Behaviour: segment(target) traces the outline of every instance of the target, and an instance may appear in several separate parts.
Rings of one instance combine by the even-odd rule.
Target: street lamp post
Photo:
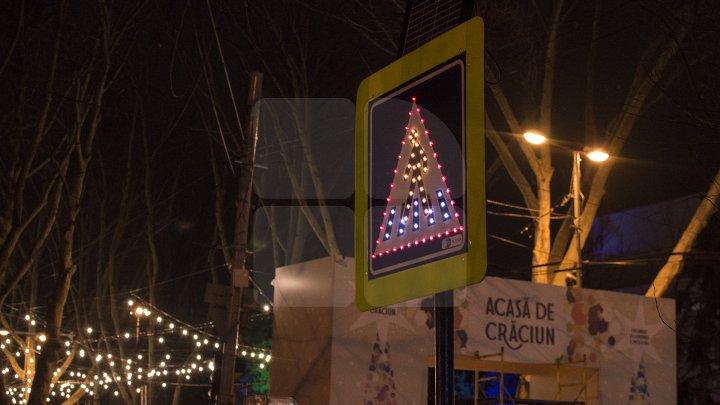
[[[580,177],[581,179],[580,167],[581,157],[579,151],[573,151],[572,189],[573,191],[573,215],[574,233],[576,241],[577,256],[577,260],[575,268],[576,282],[577,287],[582,287],[582,256],[581,233],[580,221],[581,215],[580,188]]]
[[[141,316],[142,317],[148,317],[151,313],[151,311],[147,308],[145,308],[141,306],[137,306],[133,312],[130,313],[136,317],[136,344],[139,343],[140,323]],[[132,305],[131,300],[128,305]]]
[[[573,218],[574,236],[576,244],[576,253],[577,257],[573,272],[575,276],[575,284],[578,288],[582,286],[582,260],[581,227],[582,205],[580,196],[581,176],[580,164],[582,159],[582,152],[573,149],[573,162],[571,183],[573,204]],[[544,143],[548,140],[544,135],[537,132],[528,131],[523,134],[524,139],[528,142],[536,145]],[[608,159],[609,155],[603,151],[599,150],[594,150],[584,154],[591,160],[597,162],[602,162]],[[571,284],[570,280],[566,280],[569,286]]]

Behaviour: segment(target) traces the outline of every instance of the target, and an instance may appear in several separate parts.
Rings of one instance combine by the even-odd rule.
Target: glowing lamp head
[[[609,155],[605,152],[601,150],[594,150],[588,153],[587,152],[587,157],[591,160],[597,162],[602,162],[606,161],[609,157]]]
[[[547,139],[545,136],[537,132],[533,131],[528,131],[523,134],[524,139],[528,142],[536,145],[543,144]]]

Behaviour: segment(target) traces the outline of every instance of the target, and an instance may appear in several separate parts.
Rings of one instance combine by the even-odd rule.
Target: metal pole
[[[454,325],[453,290],[448,290],[434,295],[435,305],[436,350],[435,357],[435,391],[436,405],[454,405]]]
[[[581,228],[580,224],[581,218],[580,183],[581,175],[580,168],[581,156],[579,151],[573,151],[573,170],[572,174],[573,204],[574,211],[573,220],[575,231],[575,238],[577,251],[576,274],[576,287],[582,287],[582,256],[581,233]]]
[[[246,148],[243,152],[239,175],[239,186],[237,203],[232,264],[230,276],[231,293],[228,299],[226,324],[223,333],[223,341],[222,360],[220,376],[220,385],[217,400],[219,405],[231,405],[235,403],[234,392],[234,386],[235,368],[239,321],[243,292],[243,288],[249,286],[248,271],[245,265],[247,254],[247,246],[249,231],[248,226],[249,222],[252,187],[253,169],[258,127],[258,118],[253,109],[254,104],[261,97],[262,79],[262,73],[252,71],[250,79],[250,86],[248,104],[250,110],[247,130],[245,134]]]

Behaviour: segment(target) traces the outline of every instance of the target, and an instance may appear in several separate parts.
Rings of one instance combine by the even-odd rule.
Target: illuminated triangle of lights
[[[413,247],[431,240],[458,233],[463,231],[452,199],[434,149],[414,96],[406,130],[390,190],[383,219],[372,258]]]

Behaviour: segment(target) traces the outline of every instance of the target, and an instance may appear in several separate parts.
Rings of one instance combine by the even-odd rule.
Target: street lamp
[[[546,137],[538,132],[534,131],[528,131],[523,134],[524,139],[528,142],[536,145],[544,143],[547,139]]]
[[[597,162],[603,162],[609,158],[608,154],[601,150],[597,149],[588,152],[584,152],[573,150],[573,164],[571,186],[572,186],[573,212],[573,225],[575,230],[574,235],[576,240],[577,258],[575,269],[576,278],[575,283],[578,287],[582,287],[582,256],[581,233],[581,212],[582,208],[580,198],[581,175],[580,164],[582,160],[582,153],[592,161]],[[532,131],[528,131],[523,134],[524,139],[528,142],[536,145],[545,143],[548,139],[540,133]],[[568,285],[572,285],[567,279]]]
[[[151,315],[151,311],[147,308],[141,306],[137,306],[134,310],[129,312],[136,317],[136,343],[140,342],[139,341],[140,321],[141,317],[147,317]],[[133,304],[132,300],[128,301],[128,306],[132,306]]]

